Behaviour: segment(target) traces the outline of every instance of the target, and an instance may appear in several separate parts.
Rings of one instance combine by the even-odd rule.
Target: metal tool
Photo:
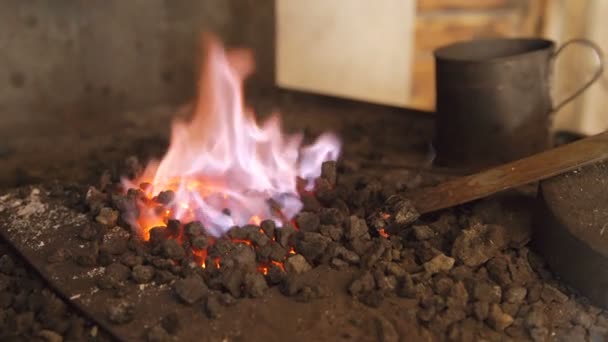
[[[582,139],[573,143],[549,150],[512,162],[471,175],[457,178],[435,186],[413,191],[407,195],[413,202],[418,211],[423,214],[451,207],[489,196],[498,192],[546,179],[588,165],[608,160],[608,131],[594,136]]]

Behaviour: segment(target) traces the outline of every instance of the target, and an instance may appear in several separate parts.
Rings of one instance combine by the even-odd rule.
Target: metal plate
[[[590,299],[596,304],[608,308],[608,162],[591,165],[541,182],[539,194],[539,205],[535,215],[534,245],[545,258],[552,269],[565,281]]]

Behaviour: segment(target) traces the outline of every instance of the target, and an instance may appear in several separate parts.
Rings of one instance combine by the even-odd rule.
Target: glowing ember
[[[150,163],[141,177],[134,182],[126,182],[127,187],[145,183],[144,192],[149,201],[140,204],[140,214],[137,224],[144,239],[148,239],[148,230],[155,226],[164,226],[169,218],[186,222],[199,220],[211,235],[220,236],[233,226],[241,226],[248,223],[259,224],[262,220],[271,219],[278,223],[283,219],[290,220],[302,207],[296,187],[298,178],[305,180],[309,191],[321,171],[321,164],[325,161],[338,159],[341,144],[333,134],[322,134],[313,145],[302,147],[302,135],[283,135],[278,116],[273,116],[260,126],[256,122],[253,113],[243,106],[242,81],[254,70],[251,52],[243,50],[226,52],[215,38],[204,34],[202,42],[205,52],[198,84],[198,92],[193,115],[189,122],[177,121],[173,124],[171,142],[167,153],[161,161]],[[171,200],[159,211],[151,199],[168,189],[174,192]]]
[[[379,229],[378,232],[380,236],[387,238],[389,238],[389,234],[385,232],[385,229],[381,228],[383,229]]]

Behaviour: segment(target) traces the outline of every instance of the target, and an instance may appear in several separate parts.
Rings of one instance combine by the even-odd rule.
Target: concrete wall
[[[248,45],[255,49],[258,60],[257,81],[267,84],[274,82],[273,68],[274,6],[272,0],[28,0],[0,0],[0,98],[0,113],[5,121],[12,119],[8,116],[9,108],[12,116],[39,115],[54,111],[76,110],[91,112],[137,108],[160,103],[175,103],[187,100],[193,92],[196,44],[196,33],[201,30],[210,30],[215,32],[230,45]]]

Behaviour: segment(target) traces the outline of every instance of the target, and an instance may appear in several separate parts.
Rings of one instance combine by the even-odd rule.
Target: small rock
[[[544,302],[549,303],[554,301],[560,303],[564,303],[568,300],[568,296],[555,287],[547,284],[545,284],[541,292],[541,298]]]
[[[244,283],[247,294],[251,297],[255,298],[260,297],[265,293],[268,288],[267,282],[262,274],[258,272],[253,272],[246,275],[244,279]]]
[[[359,298],[362,302],[370,307],[377,308],[381,306],[384,301],[385,297],[383,292],[378,290],[374,291],[368,292],[367,293],[360,297]]]
[[[135,313],[135,307],[130,303],[121,299],[110,304],[108,308],[108,318],[112,323],[117,324],[124,324],[128,323],[133,320]]]
[[[191,305],[197,302],[204,297],[208,293],[208,289],[206,285],[200,277],[196,275],[191,275],[186,278],[177,280],[174,285],[174,290],[178,297],[184,302]]]
[[[368,240],[370,239],[369,230],[365,220],[358,217],[354,215],[349,217],[347,227],[346,225],[345,235],[347,239],[352,240],[357,240],[361,239]]]
[[[503,312],[501,308],[498,304],[492,304],[487,318],[488,324],[498,331],[502,331],[513,323],[514,320],[513,317]]]
[[[103,237],[101,248],[99,249],[113,255],[119,255],[125,253],[128,249],[128,243],[130,238],[130,234],[125,230],[118,226],[116,226],[108,231]]]
[[[209,243],[207,235],[200,235],[191,239],[191,243],[193,248],[200,250],[206,249],[208,247]]]
[[[171,341],[171,337],[168,333],[162,326],[158,325],[156,325],[149,329],[146,334],[146,338],[148,342],[166,342]]]
[[[169,236],[169,232],[166,226],[158,226],[154,227],[149,230],[149,237],[150,235],[149,241],[150,245],[154,247],[158,246],[165,242]]]
[[[323,225],[338,226],[343,224],[345,218],[343,214],[339,209],[335,208],[322,208],[319,213],[320,223]]]
[[[139,265],[143,263],[143,257],[133,254],[129,253],[123,255],[120,260],[122,264],[123,264],[129,267],[133,267],[137,265]]]
[[[43,329],[45,330],[41,330],[38,334],[38,336],[45,340],[47,342],[62,342],[63,340],[63,336],[56,332],[51,330],[49,330]]]
[[[470,228],[462,230],[460,235],[455,239],[452,249],[452,255],[464,264],[471,267],[476,267],[484,263],[494,256],[499,251],[506,246],[508,241],[506,237],[506,232],[504,227],[497,225],[488,225],[476,224]]]
[[[529,311],[524,320],[524,323],[526,327],[531,328],[529,329],[543,327],[545,323],[546,319],[545,320],[545,315],[542,308],[534,306],[531,311]]]
[[[162,247],[163,254],[166,258],[174,260],[180,260],[184,258],[185,257],[185,253],[184,248],[180,245],[178,241],[174,240],[167,240],[163,242]]]
[[[175,276],[170,271],[166,270],[158,270],[156,271],[155,272],[155,282],[158,284],[166,284],[171,282],[171,281],[175,280]]]
[[[475,299],[486,302],[491,303],[500,303],[502,298],[502,291],[501,287],[490,281],[478,281],[474,287],[473,295]]]
[[[418,219],[420,215],[413,205],[411,201],[402,197],[398,195],[394,195],[387,199],[387,203],[390,207],[391,217],[396,224],[404,226],[404,225],[408,225],[414,222]]]
[[[303,232],[319,232],[320,219],[318,215],[314,213],[310,212],[301,212],[295,216],[295,220],[297,227]]]
[[[261,230],[262,229],[267,236],[267,237],[271,238],[271,239],[275,237],[275,234],[276,226],[273,220],[265,220],[260,223]]]
[[[328,245],[331,241],[330,239],[324,236],[319,233],[307,232],[297,232],[295,239],[295,248],[296,252],[302,255],[308,262],[313,263],[319,259],[324,253]]]
[[[205,304],[205,311],[207,315],[210,319],[215,319],[220,318],[224,310],[224,308],[221,302],[217,296],[209,296]]]
[[[311,265],[309,264],[303,256],[299,254],[296,254],[289,257],[285,262],[285,268],[288,273],[300,274],[308,271],[312,269]]]
[[[193,221],[184,225],[184,232],[188,237],[192,238],[197,236],[202,235],[206,232],[205,228],[201,222],[197,221]]]
[[[286,225],[276,230],[277,240],[277,241],[281,246],[285,248],[289,248],[292,244],[292,239],[294,235],[297,231],[293,226],[290,225]]]
[[[402,268],[399,264],[392,262],[390,262],[387,266],[387,272],[397,277],[401,277],[405,275],[407,273],[406,272],[403,267]]]
[[[375,288],[376,284],[375,285],[375,280],[371,272],[367,271],[362,273],[356,278],[353,281],[350,285],[348,290],[351,295],[357,297],[363,294],[371,291]]]
[[[511,287],[506,291],[504,296],[504,300],[509,303],[514,303],[518,304],[522,303],[525,299],[527,295],[527,289],[523,287]]]
[[[133,268],[132,275],[131,275],[133,279],[136,283],[142,284],[149,283],[154,277],[155,272],[153,267],[151,266],[138,265]]]
[[[538,342],[543,342],[548,340],[549,335],[549,331],[547,328],[543,327],[536,327],[531,329],[530,329],[529,333],[533,341]]]
[[[97,217],[96,218],[96,222],[97,222],[109,228],[116,226],[119,214],[118,211],[108,207],[104,207],[102,208],[101,208]]]
[[[174,192],[170,190],[165,190],[167,191],[161,191],[158,195],[156,199],[157,202],[164,205],[168,205],[172,203],[175,197],[175,193]]]
[[[487,319],[489,313],[490,305],[488,302],[480,301],[476,301],[478,302],[473,303],[473,312],[475,316],[479,321],[483,321]]]
[[[130,273],[130,269],[126,266],[120,263],[113,263],[105,268],[104,274],[101,278],[98,284],[101,288],[115,288],[121,283],[128,279]]]
[[[446,272],[450,271],[453,267],[455,259],[447,256],[443,254],[439,254],[423,265],[425,270],[429,274],[435,274],[441,272]]]
[[[435,236],[435,232],[429,226],[425,225],[418,225],[412,227],[414,235],[417,240],[422,241],[430,239]]]
[[[325,179],[329,184],[331,187],[335,186],[337,178],[337,165],[335,161],[326,161],[322,163],[321,170],[321,178]]]
[[[331,258],[330,265],[333,267],[338,270],[344,268],[348,266],[348,263],[345,261],[341,259],[337,258],[333,258],[332,260]]]

